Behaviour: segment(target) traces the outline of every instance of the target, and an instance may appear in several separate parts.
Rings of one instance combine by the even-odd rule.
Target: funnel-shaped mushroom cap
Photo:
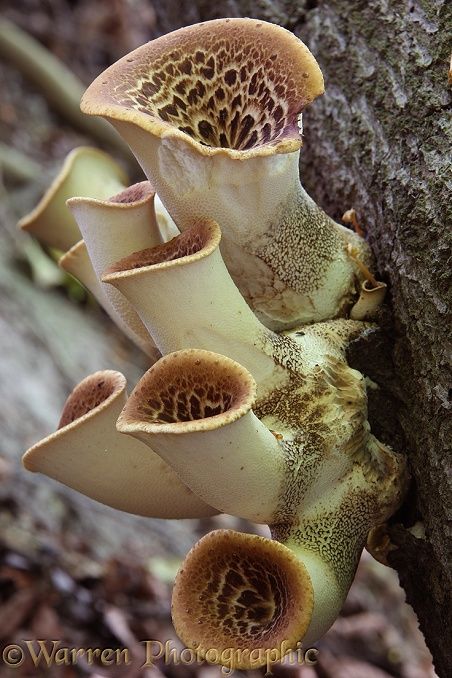
[[[88,89],[82,100],[82,110],[86,113],[133,123],[157,136],[171,136],[183,138],[193,145],[203,148],[206,155],[229,151],[229,155],[236,155],[242,151],[249,151],[248,155],[264,155],[295,150],[301,146],[298,117],[303,108],[323,91],[323,78],[317,62],[306,46],[290,32],[276,25],[251,19],[220,19],[183,28],[161,37],[135,50],[101,74]]]
[[[72,391],[65,404],[57,431],[36,444],[24,454],[23,463],[28,470],[42,473],[93,499],[117,509],[136,514],[159,518],[190,518],[214,515],[216,511],[196,497],[179,479],[173,470],[158,456],[146,446],[117,432],[115,425],[117,417],[127,399],[125,378],[118,372],[106,370],[89,375]]]
[[[66,158],[60,171],[34,210],[20,220],[18,226],[28,231],[44,244],[66,251],[81,239],[81,234],[74,218],[66,206],[66,200],[74,196],[84,196],[93,198],[104,199],[122,190],[128,182],[127,176],[118,164],[107,154],[95,148],[85,147],[79,147],[70,152]]]
[[[117,422],[117,430],[131,435],[146,443],[166,461],[193,492],[207,503],[221,511],[259,522],[267,522],[273,518],[278,507],[283,479],[282,449],[274,436],[251,411],[256,395],[256,385],[250,373],[238,363],[222,355],[198,349],[189,349],[172,353],[162,358],[146,372],[130,396]]]
[[[210,661],[234,668],[244,669],[260,666],[280,659],[302,639],[309,625],[313,609],[313,591],[309,574],[304,566],[288,548],[277,542],[262,537],[225,530],[219,530],[210,533],[198,542],[186,558],[176,578],[172,602],[172,617],[177,634],[188,646]]]

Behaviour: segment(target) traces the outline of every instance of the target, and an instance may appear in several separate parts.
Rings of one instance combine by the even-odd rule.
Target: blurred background
[[[119,331],[85,291],[59,270],[48,253],[15,226],[18,219],[32,209],[72,148],[92,144],[110,152],[123,164],[133,183],[144,177],[129,156],[94,132],[86,133],[75,106],[67,105],[38,82],[34,66],[42,51],[31,48],[21,57],[5,47],[13,23],[69,68],[79,81],[67,79],[73,97],[107,66],[142,43],[170,29],[196,21],[196,11],[187,3],[162,3],[156,6],[147,0],[1,0],[0,37],[0,395],[0,648],[29,639],[61,640],[62,648],[129,648],[133,658],[131,666],[93,667],[81,659],[76,666],[35,667],[29,659],[19,667],[9,668],[0,660],[0,676],[110,676],[155,678],[220,677],[221,669],[207,664],[177,665],[157,660],[154,667],[142,667],[145,655],[141,640],[171,641],[173,647],[182,649],[173,631],[170,616],[171,585],[180,561],[199,536],[220,526],[259,532],[260,528],[227,516],[201,521],[163,521],[142,519],[110,510],[45,478],[25,472],[20,465],[21,452],[56,428],[64,401],[76,383],[93,371],[109,368],[123,372],[132,386],[148,367],[147,360]],[[338,621],[318,644],[318,663],[314,666],[274,666],[275,676],[310,678],[429,678],[436,674],[412,609],[406,605],[396,574],[364,553],[356,579]],[[240,674],[260,676],[265,670]]]

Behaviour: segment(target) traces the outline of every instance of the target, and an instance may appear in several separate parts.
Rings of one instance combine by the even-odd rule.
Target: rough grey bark
[[[316,200],[336,219],[352,205],[367,228],[380,273],[390,286],[389,304],[393,323],[353,354],[355,363],[385,386],[371,406],[372,426],[387,441],[408,454],[414,489],[398,519],[407,526],[420,517],[426,528],[426,540],[415,539],[404,527],[392,528],[392,542],[400,548],[391,555],[410,603],[414,606],[440,676],[449,675],[452,652],[451,557],[451,482],[449,449],[450,433],[450,269],[452,213],[449,206],[450,166],[450,91],[447,84],[450,53],[448,34],[452,19],[452,5],[444,0],[273,0],[223,0],[216,3],[200,0],[187,4],[191,21],[228,16],[250,16],[276,22],[294,31],[308,44],[320,63],[325,76],[326,92],[307,112],[304,120],[305,138],[301,170],[303,183]],[[179,26],[172,2],[165,4],[165,29]]]

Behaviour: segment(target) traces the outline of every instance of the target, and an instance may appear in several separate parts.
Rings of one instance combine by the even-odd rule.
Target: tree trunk
[[[452,6],[444,0],[393,0],[293,0],[221,0],[216,3],[197,0],[173,15],[177,3],[164,3],[162,31],[178,27],[176,16],[190,17],[191,22],[227,16],[250,16],[278,23],[295,32],[312,49],[325,75],[326,94],[313,104],[304,116],[305,143],[302,152],[301,176],[306,189],[336,220],[353,205],[366,229],[378,263],[379,274],[390,284],[389,303],[393,321],[384,333],[375,333],[374,341],[359,345],[352,361],[382,386],[379,396],[370,403],[371,422],[376,434],[408,455],[414,487],[398,520],[407,527],[420,518],[424,523],[427,537],[419,540],[401,526],[391,528],[391,540],[398,548],[390,557],[419,620],[440,676],[450,675],[446,657],[452,653],[451,566],[451,481],[447,445],[450,436],[450,374],[448,370],[450,291],[451,214],[445,179],[450,165],[447,108],[451,96],[448,89],[449,43],[446,27],[451,25]]]

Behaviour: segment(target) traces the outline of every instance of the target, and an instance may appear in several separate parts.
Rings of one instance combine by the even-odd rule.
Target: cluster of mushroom
[[[293,35],[280,27],[248,19],[223,19],[184,28],[146,44],[111,66],[89,87],[82,100],[83,112],[106,117],[128,142],[149,180],[129,187],[119,167],[102,152],[87,148],[75,151],[41,203],[21,224],[43,241],[66,251],[60,265],[81,280],[125,332],[155,361],[127,398],[125,378],[115,371],[98,372],[84,379],[67,399],[58,430],[25,453],[25,468],[44,473],[96,500],[130,513],[163,518],[201,517],[223,512],[270,526],[273,539],[226,530],[212,531],[191,550],[177,575],[173,597],[173,621],[179,637],[202,657],[215,648],[219,662],[242,669],[266,663],[265,650],[276,660],[300,641],[307,645],[317,640],[336,619],[350,586],[368,532],[395,512],[403,497],[407,477],[403,458],[373,437],[368,421],[365,377],[346,364],[346,345],[371,325],[367,321],[382,301],[384,289],[369,272],[373,258],[363,238],[332,220],[306,195],[298,175],[302,109],[323,91],[322,73],[310,51]]]

